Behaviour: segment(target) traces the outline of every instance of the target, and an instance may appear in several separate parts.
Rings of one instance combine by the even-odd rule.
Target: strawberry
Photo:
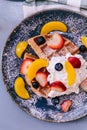
[[[50,84],[52,90],[55,90],[59,92],[63,92],[66,91],[66,88],[64,84],[60,81],[57,81]]]
[[[87,92],[87,78],[81,82],[80,87],[86,92]]]
[[[64,40],[62,36],[59,34],[56,33],[54,34],[48,39],[47,44],[51,49],[57,49],[58,50],[62,48],[64,44]]]
[[[45,87],[48,83],[47,79],[48,75],[47,72],[37,72],[36,77],[36,79],[42,87]]]
[[[27,59],[24,59],[20,67],[20,72],[25,75],[26,73],[28,68],[33,61],[33,60],[29,58],[25,58]]]
[[[81,66],[81,62],[79,58],[75,57],[69,57],[68,60],[70,62],[74,68],[80,68]]]
[[[61,108],[63,112],[65,112],[69,111],[70,108],[72,104],[72,101],[68,99],[69,100],[64,100],[61,104]]]

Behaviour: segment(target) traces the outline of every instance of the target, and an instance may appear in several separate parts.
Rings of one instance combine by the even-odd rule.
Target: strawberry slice
[[[74,68],[80,68],[81,66],[81,62],[79,58],[75,57],[69,57],[68,60],[70,62]]]
[[[54,34],[48,39],[47,44],[51,49],[57,49],[58,50],[62,48],[64,44],[64,40],[62,36],[59,34],[56,33]]]
[[[60,81],[56,81],[50,84],[51,88],[51,90],[55,90],[59,92],[63,92],[66,91],[66,88],[64,84]]]
[[[46,72],[37,72],[36,77],[36,79],[42,87],[45,87],[48,83],[47,79],[48,75],[48,73]]]
[[[69,100],[64,100],[61,104],[61,108],[63,112],[65,112],[69,111],[70,108],[72,104],[72,101],[68,99]]]
[[[20,67],[20,73],[24,74],[25,75],[27,71],[28,68],[33,61],[33,60],[29,58],[25,58],[27,59],[24,59]]]

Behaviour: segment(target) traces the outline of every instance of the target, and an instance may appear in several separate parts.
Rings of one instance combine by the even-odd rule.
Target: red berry
[[[81,66],[81,62],[79,58],[75,57],[69,57],[68,60],[70,62],[74,68],[80,68]]]
[[[50,48],[59,50],[60,49],[62,48],[64,44],[64,40],[62,36],[59,34],[56,33],[52,35],[53,36],[49,38],[47,42],[47,44]]]
[[[33,61],[33,60],[29,58],[25,58],[27,59],[24,59],[20,67],[20,73],[24,74],[25,75],[27,71],[28,68]]]
[[[63,92],[66,91],[66,88],[64,84],[60,81],[56,81],[50,84],[52,90],[55,90],[59,92]]]
[[[36,77],[36,79],[42,87],[45,87],[48,83],[47,79],[48,75],[48,73],[46,72],[37,72]]]
[[[69,100],[64,100],[61,104],[61,108],[63,112],[65,112],[69,111],[70,108],[72,104],[72,101],[68,99]]]

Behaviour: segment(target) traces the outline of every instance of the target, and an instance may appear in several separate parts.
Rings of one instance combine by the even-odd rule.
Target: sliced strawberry
[[[62,48],[64,44],[64,40],[62,36],[60,34],[54,33],[56,34],[53,34],[51,38],[48,39],[47,44],[50,48],[59,50],[60,49]]]
[[[75,57],[69,57],[68,60],[70,62],[74,68],[80,68],[81,66],[81,62],[79,58]]]
[[[25,75],[26,73],[28,68],[33,61],[33,60],[29,58],[25,58],[27,59],[24,59],[20,67],[20,72]]]
[[[64,100],[61,105],[61,108],[63,112],[65,112],[69,111],[70,108],[72,104],[72,101],[68,99],[69,100]]]
[[[81,82],[80,87],[86,92],[87,92],[87,78]]]
[[[42,87],[45,87],[48,83],[47,79],[48,75],[48,73],[46,72],[37,72],[36,77],[36,79]]]
[[[66,88],[64,84],[60,81],[57,81],[50,84],[52,90],[55,90],[59,92],[63,92],[66,91]]]

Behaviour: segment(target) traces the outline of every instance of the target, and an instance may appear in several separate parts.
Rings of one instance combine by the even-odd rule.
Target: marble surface
[[[87,128],[87,116],[78,120],[72,122],[62,123],[53,123],[41,121],[28,115],[17,106],[12,100],[10,96],[6,90],[6,88],[3,82],[2,76],[1,65],[1,60],[0,62],[0,130],[34,130],[46,130],[50,129],[51,130],[57,129],[66,130],[64,129],[71,130],[78,130],[76,129],[83,130],[81,129],[86,130]],[[7,39],[9,35],[15,27],[16,26],[22,21],[23,17],[22,4],[24,3],[20,2],[11,2],[4,0],[0,0],[0,61],[2,57],[2,54],[3,48]]]

